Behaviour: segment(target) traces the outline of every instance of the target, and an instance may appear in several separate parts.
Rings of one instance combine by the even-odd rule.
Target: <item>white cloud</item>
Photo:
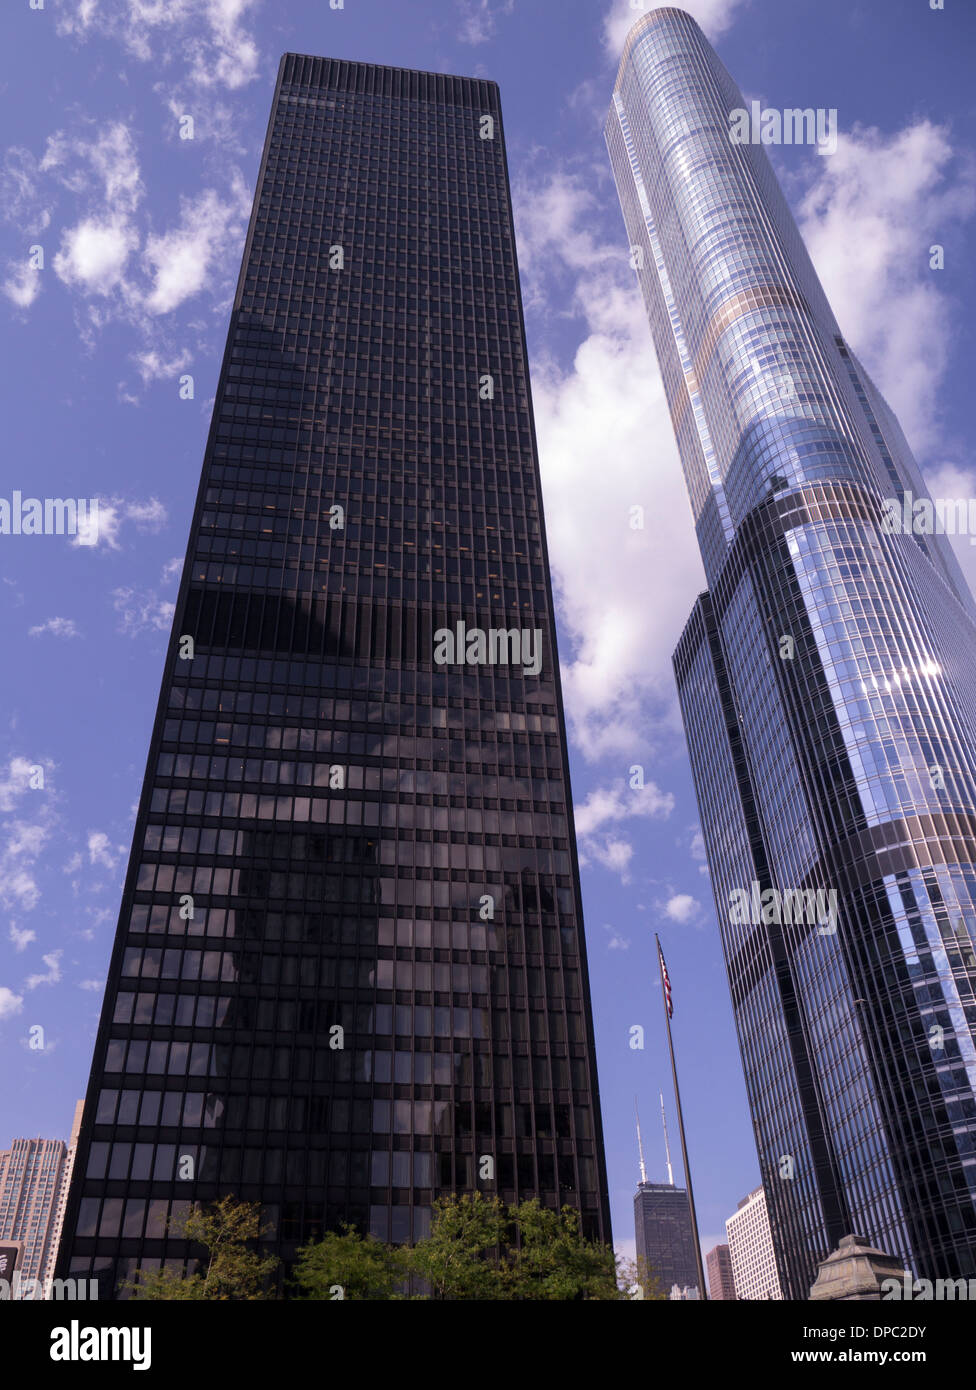
[[[463,20],[457,36],[460,42],[475,46],[485,42],[492,38],[496,30],[498,16],[511,14],[514,7],[514,0],[503,0],[499,5],[492,5],[489,0],[458,0],[458,6]]]
[[[84,35],[92,23],[96,15],[98,0],[73,0],[66,0],[59,14],[57,24],[57,32],[61,35]]]
[[[630,883],[629,866],[634,853],[633,844],[612,833],[601,839],[591,839],[585,842],[584,852],[580,856],[581,865],[592,859],[607,869],[619,875],[624,883]]]
[[[118,507],[106,499],[98,499],[97,512],[90,508],[84,518],[79,517],[77,532],[71,543],[75,547],[83,547],[93,549],[102,544],[111,549],[119,549],[118,534],[121,518]]]
[[[58,132],[49,138],[39,168],[42,173],[51,173],[63,187],[86,200],[89,211],[74,225],[62,230],[61,246],[52,263],[56,274],[66,285],[87,295],[107,296],[125,285],[126,266],[139,244],[139,235],[131,218],[145,194],[132,135],[125,123],[115,122],[91,136]]]
[[[699,913],[701,904],[689,894],[679,893],[671,896],[665,904],[664,909],[666,915],[673,921],[683,924],[693,920]]]
[[[938,445],[938,390],[953,348],[953,301],[942,287],[945,273],[929,269],[929,249],[932,244],[958,243],[957,257],[964,254],[959,229],[976,211],[976,170],[970,162],[957,159],[946,130],[923,119],[890,136],[859,127],[838,137],[837,152],[818,161],[818,176],[800,203],[797,221],[843,333],[887,397],[910,441],[922,452]]]
[[[78,982],[78,988],[89,991],[99,991],[103,989],[104,985],[104,980],[92,979],[87,979]]]
[[[133,213],[146,195],[133,138],[128,126],[117,120],[101,130],[90,123],[87,129],[95,128],[92,137],[59,131],[49,138],[39,167],[42,172],[53,171],[59,182],[75,193],[92,193],[92,177],[100,181],[103,204],[120,218]]]
[[[248,14],[256,8],[259,0],[66,0],[57,28],[59,34],[84,41],[92,32],[118,40],[137,59],[160,67],[181,62],[186,64],[185,76],[192,84],[205,89],[222,86],[235,90],[253,80],[258,74],[259,52],[254,38],[243,26]]]
[[[206,286],[212,265],[219,260],[225,273],[229,251],[240,243],[250,208],[250,200],[244,182],[238,178],[234,184],[232,201],[223,201],[214,190],[208,189],[194,199],[182,199],[180,225],[161,236],[149,236],[143,257],[151,270],[154,284],[145,299],[145,308],[152,315],[169,313]]]
[[[538,434],[549,549],[560,616],[571,642],[562,652],[564,693],[572,736],[588,759],[619,755],[631,757],[678,722],[670,657],[698,591],[705,586],[688,499],[642,302],[624,252],[622,227],[619,246],[599,246],[590,230],[598,201],[576,176],[558,173],[515,189],[519,246],[529,304],[541,309],[555,284],[585,333],[569,370],[546,358],[532,363],[533,398]]]
[[[630,940],[620,935],[612,925],[604,923],[602,929],[608,933],[610,938],[607,943],[607,949],[612,950],[628,950],[630,945]]]
[[[183,350],[174,356],[165,355],[155,348],[145,350],[134,355],[144,385],[159,379],[172,379],[179,375],[192,362],[192,355],[188,349]]]
[[[40,194],[41,177],[37,160],[30,150],[13,145],[6,151],[0,173],[0,212],[6,221],[16,226],[25,238],[35,238],[51,224],[49,200]]]
[[[626,36],[631,28],[641,17],[643,12],[648,12],[658,7],[657,0],[634,4],[631,0],[615,0],[604,21],[604,45],[610,55],[615,58],[620,56]],[[708,38],[713,41],[730,27],[744,0],[682,0],[680,8],[696,20]]]
[[[0,985],[0,1021],[13,1016],[21,1012],[23,1007],[23,996],[15,994],[7,987]]]
[[[129,258],[138,245],[138,234],[123,222],[87,218],[63,233],[61,248],[54,258],[53,265],[55,272],[65,284],[86,294],[108,295],[124,283],[124,274]]]
[[[166,524],[168,517],[165,506],[157,498],[153,497],[145,502],[133,502],[126,505],[125,512],[125,519],[133,521],[138,530],[155,532],[159,530]]]
[[[60,617],[54,617],[39,625],[29,628],[28,632],[30,636],[38,636],[48,633],[59,638],[70,639],[80,635],[78,628],[73,620]]]
[[[593,861],[618,874],[624,883],[630,882],[629,868],[634,852],[633,845],[610,826],[633,817],[650,817],[666,819],[675,805],[672,794],[663,792],[652,782],[639,789],[632,789],[622,780],[612,786],[594,789],[581,806],[574,808],[574,817],[579,844],[580,864],[583,868]]]
[[[60,960],[63,954],[63,950],[57,950],[42,956],[42,961],[48,968],[46,973],[40,974],[34,974],[28,977],[25,982],[25,988],[32,990],[42,985],[55,984],[61,981]]]
[[[241,27],[242,18],[256,5],[256,0],[205,0],[205,15],[210,28],[210,34],[194,45],[194,61],[190,76],[191,80],[205,87],[222,85],[233,90],[247,84],[257,76],[259,53],[254,38]]]
[[[42,180],[73,196],[73,206],[62,222],[52,263],[56,278],[87,302],[78,324],[84,341],[93,348],[97,330],[118,318],[137,328],[144,345],[134,356],[144,383],[180,370],[190,361],[189,349],[160,342],[156,321],[203,291],[223,297],[234,279],[251,203],[250,192],[240,172],[223,161],[219,174],[225,194],[212,187],[182,198],[179,219],[174,226],[156,231],[151,227],[135,139],[127,123],[119,120],[103,125],[80,119],[74,128],[51,134],[38,164],[24,151],[10,152],[0,178],[0,193],[8,189],[16,205],[37,222]],[[39,278],[22,264],[12,265],[3,288],[8,297],[25,309],[38,292]],[[232,18],[227,3],[216,6]]]
[[[46,770],[45,764],[32,763],[29,759],[19,756],[10,757],[6,770],[0,772],[0,812],[8,812],[14,809],[21,796],[31,791],[30,782],[32,769],[36,766],[42,766]]]
[[[184,561],[182,556],[177,556],[167,562],[164,566],[161,575],[161,583],[166,584],[180,577]]]
[[[99,864],[113,870],[118,862],[118,856],[124,852],[124,847],[118,847],[112,846],[107,835],[103,832],[89,832],[87,843],[90,864]]]
[[[14,922],[9,922],[9,939],[17,952],[21,952],[32,942],[36,940],[36,933],[32,930],[24,928],[18,928]]]
[[[600,830],[608,823],[618,822],[631,817],[645,816],[666,819],[674,808],[673,794],[663,792],[653,783],[648,783],[641,789],[632,789],[622,781],[608,787],[598,788],[589,793],[584,803],[573,810],[577,835],[583,839]]]
[[[27,261],[9,263],[9,273],[3,284],[3,293],[19,308],[26,309],[30,307],[40,292],[41,286],[41,276],[39,271],[31,266]]]
[[[22,911],[30,911],[38,904],[41,892],[33,873],[33,867],[45,846],[50,834],[49,825],[18,820],[4,823],[0,840],[0,904],[7,905],[13,904]]]
[[[60,251],[54,259],[54,272],[71,289],[77,289],[87,295],[108,295],[123,284],[129,257],[139,244],[139,235],[123,222],[101,221],[89,216],[64,233]]]
[[[159,598],[154,591],[139,591],[129,588],[113,590],[113,605],[120,616],[119,631],[132,637],[146,631],[168,631],[175,611],[175,603]]]
[[[169,518],[164,505],[157,498],[151,498],[146,501],[132,501],[116,497],[98,499],[97,515],[92,516],[90,510],[84,521],[79,516],[78,531],[72,541],[72,545],[92,549],[102,544],[113,550],[120,549],[119,534],[123,524],[131,522],[139,531],[159,531]]]
[[[953,499],[969,501],[976,497],[976,470],[967,469],[956,463],[942,462],[925,467],[925,480],[933,498],[946,500]],[[976,545],[972,545],[970,534],[949,537],[963,571],[972,589],[976,592]]]

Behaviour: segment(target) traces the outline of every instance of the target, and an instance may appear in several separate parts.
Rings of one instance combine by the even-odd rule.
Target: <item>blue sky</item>
[[[703,1245],[713,1244],[758,1170],[669,657],[702,581],[689,510],[603,144],[602,127],[624,32],[641,11],[620,0],[353,0],[130,0],[6,0],[0,73],[0,306],[4,346],[4,463],[0,494],[100,499],[97,543],[56,536],[0,536],[0,1040],[0,1146],[19,1134],[67,1135],[75,1099],[83,1096],[177,584],[278,59],[285,49],[494,78],[502,87],[567,702],[615,1239],[632,1248],[636,1153],[632,1102],[640,1096],[650,1176],[664,1177],[657,1094],[663,1088],[678,1155],[652,936],[660,931],[676,995],[674,1026]],[[936,12],[923,0],[701,0],[689,4],[745,93],[768,106],[836,107],[841,140],[833,156],[781,147],[773,158],[844,332],[890,398],[939,498],[974,493],[966,430],[971,402],[976,283],[966,242],[976,218],[976,116],[971,77],[976,10],[957,0]],[[929,269],[931,244],[945,246],[945,270]],[[627,786],[632,765],[646,769],[643,792]],[[633,505],[645,507],[645,530],[629,529]],[[194,140],[180,140],[180,116],[193,116]],[[180,399],[179,377],[193,375],[194,399]],[[628,1046],[633,1025],[645,1028],[644,1050]],[[43,249],[43,269],[30,267],[30,247]],[[959,551],[972,581],[974,550]],[[45,1048],[27,1045],[39,1025]]]

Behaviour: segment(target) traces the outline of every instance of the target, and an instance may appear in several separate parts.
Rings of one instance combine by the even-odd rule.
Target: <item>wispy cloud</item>
[[[119,857],[124,853],[124,847],[112,845],[106,833],[94,831],[89,833],[87,843],[90,864],[97,864],[113,870],[119,861]]]
[[[176,605],[169,600],[160,599],[153,590],[140,591],[130,588],[121,588],[112,592],[113,604],[120,617],[119,631],[133,637],[147,631],[168,631]]]
[[[41,273],[25,260],[21,263],[12,262],[8,263],[8,274],[2,285],[3,292],[14,305],[22,309],[29,309],[40,292],[41,286]]]
[[[248,17],[256,11],[260,0],[64,0],[56,29],[61,36],[83,42],[95,35],[120,42],[132,57],[159,68],[177,65],[184,81],[203,91],[221,87],[235,90],[252,81],[258,74],[259,53],[255,39],[245,26]]]
[[[0,1021],[13,1016],[21,1012],[23,1008],[23,996],[15,994],[12,990],[5,986],[0,986]]]
[[[30,943],[36,940],[36,933],[32,930],[24,928],[20,928],[13,922],[9,922],[9,939],[15,950],[19,952],[23,951]]]
[[[45,973],[32,974],[25,980],[25,989],[32,990],[43,985],[53,985],[59,983],[62,978],[60,964],[63,951],[59,949],[43,955],[42,960],[47,969]]]
[[[40,624],[29,628],[28,633],[33,637],[49,634],[57,638],[68,639],[80,636],[79,630],[73,620],[60,617],[53,617]]]
[[[152,284],[144,299],[145,310],[151,315],[170,313],[208,285],[215,262],[224,267],[233,259],[228,252],[240,244],[250,210],[250,193],[240,176],[233,183],[229,200],[222,198],[210,188],[195,198],[182,200],[180,220],[177,226],[164,235],[148,237],[143,259],[151,274]]]
[[[588,759],[636,755],[679,726],[669,657],[704,579],[689,504],[643,306],[625,251],[623,227],[617,244],[601,244],[594,234],[599,200],[577,174],[558,171],[535,181],[526,176],[516,186],[516,212],[527,299],[541,316],[547,299],[558,298],[579,326],[581,340],[569,367],[545,356],[532,362],[533,399],[539,439],[550,556],[561,618],[569,632],[569,650],[563,652],[563,685],[572,737]]]
[[[122,526],[130,523],[142,532],[158,532],[167,522],[168,516],[164,505],[157,498],[150,498],[144,501],[116,497],[98,499],[98,508],[94,509],[83,519],[79,516],[77,533],[71,542],[74,546],[94,549],[101,545],[108,549],[117,550],[121,548],[119,537]]]
[[[30,759],[20,755],[9,757],[6,768],[0,768],[0,814],[14,810],[24,796],[30,795],[39,789],[31,784],[40,780],[35,773],[35,769],[40,768],[44,777],[53,765],[48,762],[34,762]]]
[[[890,135],[860,127],[839,136],[836,154],[816,161],[817,175],[800,204],[798,223],[842,331],[893,406],[910,441],[924,453],[940,443],[938,408],[939,392],[960,326],[952,295],[945,287],[946,273],[930,268],[930,245],[953,243],[949,256],[966,257],[964,229],[976,210],[976,161],[954,149],[947,129],[922,119]]]
[[[629,939],[624,937],[610,924],[604,923],[602,929],[610,935],[607,944],[607,950],[628,950],[631,944]]]
[[[458,0],[458,6],[461,16],[461,23],[457,36],[461,42],[469,45],[476,46],[489,41],[496,33],[498,16],[511,14],[514,8],[514,0],[501,0],[496,5],[489,0]]]

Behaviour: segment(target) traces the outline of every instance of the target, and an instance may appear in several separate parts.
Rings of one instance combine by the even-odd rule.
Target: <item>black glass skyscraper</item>
[[[861,1234],[930,1280],[976,1274],[976,634],[973,601],[945,537],[896,524],[927,491],[897,422],[838,328],[741,94],[692,18],[669,6],[640,17],[627,37],[607,124],[609,150],[687,482],[707,579],[674,657],[781,1284],[788,1298],[807,1298],[818,1264],[845,1234]],[[787,128],[813,139],[822,122],[813,110],[764,116],[759,133]]]
[[[648,1277],[657,1281],[664,1295],[670,1297],[673,1287],[699,1298],[694,1236],[686,1189],[670,1183],[658,1183],[641,1180],[634,1197],[635,1242],[638,1265],[638,1280]]]
[[[282,60],[212,419],[99,1030],[62,1257],[63,1270],[99,1276],[107,1293],[136,1266],[183,1260],[185,1245],[165,1236],[167,1218],[227,1191],[261,1203],[272,1247],[288,1263],[297,1247],[344,1220],[394,1243],[422,1238],[437,1194],[476,1191],[578,1207],[590,1234],[610,1234],[565,736],[500,104],[494,83],[288,54]]]

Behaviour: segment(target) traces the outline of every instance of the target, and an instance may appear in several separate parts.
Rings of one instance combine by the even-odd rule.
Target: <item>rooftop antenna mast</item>
[[[665,1109],[662,1090],[660,1094],[662,1121],[664,1132],[668,1178],[669,1185],[673,1186],[673,1173],[670,1154]]]
[[[638,1104],[636,1094],[635,1096],[635,1112],[637,1120],[637,1132],[641,1180],[641,1184],[646,1183],[647,1179],[642,1144],[639,1116]]]

